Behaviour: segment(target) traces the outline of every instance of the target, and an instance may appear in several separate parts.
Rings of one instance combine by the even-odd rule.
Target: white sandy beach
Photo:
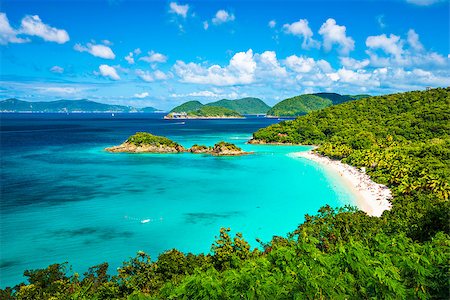
[[[331,159],[309,151],[291,153],[292,156],[299,157],[311,160],[320,164],[327,168],[327,169],[340,175],[344,181],[355,194],[358,208],[365,212],[371,216],[381,216],[384,211],[391,209],[391,204],[389,200],[392,198],[391,192],[387,186],[373,182],[368,175],[357,168],[345,164],[340,161]]]

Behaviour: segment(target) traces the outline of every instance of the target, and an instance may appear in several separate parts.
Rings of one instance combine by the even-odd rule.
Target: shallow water
[[[302,146],[266,146],[245,144],[253,131],[279,121],[273,119],[251,118],[239,120],[163,120],[161,114],[116,114],[114,118],[108,114],[2,114],[0,142],[1,171],[0,254],[0,286],[14,285],[24,280],[22,274],[25,269],[43,268],[52,263],[68,261],[76,272],[83,273],[91,266],[106,261],[110,263],[110,270],[114,270],[141,249],[155,258],[161,252],[173,248],[192,253],[208,252],[221,227],[230,227],[233,232],[242,232],[252,246],[257,247],[256,237],[267,243],[273,235],[285,235],[295,229],[303,220],[305,214],[314,214],[322,205],[340,206],[354,203],[354,196],[341,184],[313,162],[291,157],[289,153],[310,149]],[[137,131],[148,131],[158,135],[164,135],[188,147],[195,143],[210,145],[222,140],[235,143],[247,151],[255,151],[253,155],[237,157],[217,157],[187,154],[114,154],[103,151],[105,147],[118,144]]]

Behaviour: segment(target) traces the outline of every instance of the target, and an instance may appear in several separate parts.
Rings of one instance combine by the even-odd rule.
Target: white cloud
[[[38,15],[32,16],[26,16],[22,19],[21,23],[21,27],[19,30],[20,33],[23,34],[40,37],[46,41],[55,42],[61,44],[66,43],[70,39],[67,31],[60,29],[55,28],[48,25],[42,22],[42,21]]]
[[[9,43],[25,43],[31,41],[28,39],[26,39],[18,37],[17,36],[19,33],[10,26],[9,21],[5,13],[0,13],[0,45],[5,45]]]
[[[56,65],[54,66],[49,70],[54,73],[58,73],[60,74],[64,72],[64,68],[63,68],[59,66]]]
[[[220,10],[216,12],[215,16],[212,20],[212,23],[215,25],[219,25],[223,23],[230,22],[235,20],[235,18],[234,14],[230,13],[225,10]]]
[[[381,35],[375,36],[369,36],[366,40],[366,45],[368,48],[375,49],[379,49],[383,50],[386,54],[390,54],[399,57],[403,52],[403,43],[400,39],[400,37],[393,34],[391,34],[388,38],[385,33]]]
[[[268,22],[268,26],[271,28],[274,28],[276,25],[276,21],[274,20],[272,20]]]
[[[151,63],[165,63],[167,60],[167,56],[160,53],[154,52],[153,50],[148,52],[148,56],[145,56],[138,59],[140,60]]]
[[[189,5],[186,4],[186,5],[177,4],[176,2],[171,2],[169,5],[170,9],[169,10],[170,13],[173,13],[182,17],[186,19],[187,15],[189,9]]]
[[[78,43],[74,45],[74,50],[75,50],[79,52],[87,52],[96,57],[98,57],[106,59],[115,59],[115,55],[111,48],[105,45],[88,43],[84,46]]]
[[[209,25],[208,21],[204,21],[203,24],[204,31],[205,29],[206,31],[209,27]]]
[[[381,29],[384,29],[386,26],[385,20],[385,16],[383,15],[378,15],[376,18],[378,24]]]
[[[319,31],[323,38],[323,46],[326,51],[330,51],[335,43],[340,46],[340,50],[341,54],[347,54],[354,49],[354,44],[355,44],[354,40],[346,35],[346,27],[344,26],[337,25],[335,19],[330,18],[324,23],[323,23]]]
[[[41,38],[46,41],[59,43],[60,44],[66,43],[70,39],[67,31],[50,26],[42,22],[42,21],[38,15],[31,16],[29,15],[25,16],[21,21],[21,25],[19,29],[13,29],[10,25],[9,21],[5,13],[0,13],[0,44],[5,45],[9,43],[23,43],[30,42],[30,38],[21,38],[16,35],[21,35],[36,36]]]
[[[274,51],[266,51],[261,54],[255,54],[254,57],[257,65],[256,74],[257,72],[257,77],[262,78],[271,78],[272,81],[279,77],[286,77],[287,73],[286,68],[281,66],[278,60]]]
[[[99,68],[100,74],[104,77],[108,77],[113,80],[119,80],[120,78],[115,68],[111,66],[104,64],[102,65],[100,65]]]
[[[149,96],[149,93],[147,92],[141,92],[143,93],[138,93],[134,94],[134,97],[137,98],[141,99],[145,98]]]
[[[221,86],[244,84],[249,84],[254,82],[255,78],[256,63],[253,58],[253,52],[250,48],[247,52],[239,52],[234,55],[227,66],[223,67],[218,65],[214,65],[207,67],[194,63],[186,63],[182,61],[177,61],[173,68],[175,72],[180,78],[182,82],[202,84],[209,84]]]
[[[284,23],[283,28],[286,33],[301,37],[303,37],[302,48],[304,49],[308,49],[316,47],[316,48],[320,47],[320,43],[315,40],[312,38],[313,34],[313,33],[310,27],[309,28],[308,20],[304,19],[300,19],[300,20],[291,24],[285,24]]]
[[[440,2],[444,2],[446,0],[406,0],[406,2],[417,5],[422,6],[427,6],[435,4]]]
[[[75,94],[81,91],[81,89],[72,87],[38,87],[37,89],[44,93],[51,94]]]
[[[169,78],[170,76],[167,74],[159,70],[153,71],[155,72],[146,71],[139,69],[138,68],[135,72],[137,76],[141,79],[146,82],[152,82],[156,80],[165,80]]]
[[[349,57],[340,57],[340,61],[341,65],[349,69],[353,70],[362,69],[369,65],[370,64],[370,60],[368,59],[357,60]]]
[[[307,73],[312,72],[316,73],[327,72],[331,72],[332,68],[330,64],[326,60],[321,60],[315,61],[313,58],[302,56],[291,55],[284,60],[284,62],[288,68],[297,73]]]
[[[134,64],[135,62],[133,55],[133,52],[129,52],[129,53],[126,57],[125,55],[125,60],[130,64]]]
[[[133,51],[135,55],[140,55],[142,53],[140,48],[137,48]]]
[[[420,51],[419,52],[424,50],[424,47],[419,40],[419,35],[412,29],[411,28],[408,32],[407,37],[408,44],[416,51]]]

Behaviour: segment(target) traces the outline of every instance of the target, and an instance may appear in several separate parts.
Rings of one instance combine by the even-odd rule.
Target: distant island
[[[247,97],[247,98],[238,99],[234,100],[224,99],[214,102],[203,104],[196,100],[186,102],[172,109],[169,114],[164,118],[169,119],[174,119],[209,118],[241,118],[245,115],[265,115],[270,108],[268,105],[258,98]]]
[[[32,102],[19,100],[14,98],[10,98],[2,101],[0,101],[0,112],[16,112],[39,113],[126,113],[149,112],[157,112],[158,109],[151,107],[139,108],[135,108],[131,106],[116,105],[112,105],[91,101],[86,99],[78,100],[62,100],[43,102]]]
[[[314,94],[307,94],[301,95],[286,99],[278,103],[267,112],[267,116],[272,117],[295,117],[307,114],[309,112],[322,109],[330,106],[343,103],[349,101],[370,97],[370,95],[342,95],[335,93],[316,93]]]
[[[222,107],[208,106],[203,106],[196,110],[185,112],[171,112],[163,118],[168,119],[229,119],[244,118],[242,115],[235,111],[227,108]]]
[[[123,143],[121,145],[105,148],[106,151],[116,153],[158,153],[162,154],[187,152],[197,154],[208,154],[216,156],[236,156],[249,154],[252,152],[245,152],[240,148],[233,144],[222,141],[211,147],[203,145],[193,145],[191,148],[187,149],[181,145],[165,137],[153,135],[153,134],[145,132],[138,132],[131,136]]]

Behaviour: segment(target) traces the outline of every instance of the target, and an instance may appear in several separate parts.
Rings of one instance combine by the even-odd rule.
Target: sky
[[[335,92],[343,94],[367,94],[376,95],[450,85],[450,5],[448,0],[334,1],[293,1],[220,0],[184,1],[73,0],[45,1],[0,0],[0,100],[13,97],[28,101],[50,101],[60,99],[87,99],[104,103],[143,107],[150,106],[166,110],[188,100],[198,100],[205,103],[225,98],[259,97],[270,105],[299,94],[322,92]]]

